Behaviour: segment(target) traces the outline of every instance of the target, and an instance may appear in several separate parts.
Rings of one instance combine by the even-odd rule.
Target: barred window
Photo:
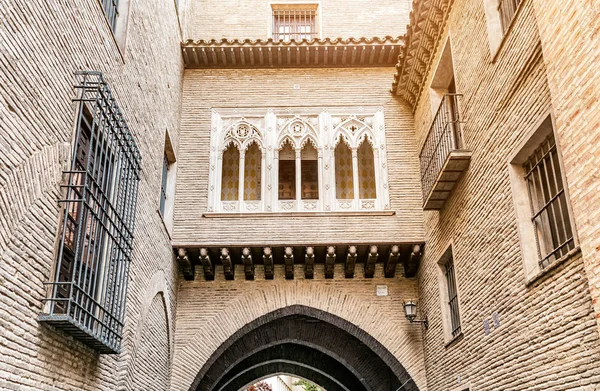
[[[543,269],[566,254],[575,247],[573,231],[570,221],[566,197],[554,134],[551,132],[523,165],[531,207],[532,221],[535,233],[540,267]]]
[[[510,26],[515,16],[517,10],[522,1],[523,0],[498,0],[498,12],[499,12],[502,29],[503,34],[505,34]]]
[[[116,27],[116,24],[118,16],[118,10],[119,0],[101,0],[102,5],[104,9],[106,17],[112,30],[115,31]]]
[[[41,314],[39,320],[50,323],[68,333],[102,353],[118,353],[122,336],[128,273],[132,249],[134,222],[141,158],[135,142],[109,87],[99,72],[82,72],[77,87],[80,92],[78,100],[79,108],[71,167],[64,172],[66,197],[60,201],[64,207],[56,266],[52,281],[47,283],[50,287],[45,314]]]
[[[317,10],[316,6],[306,5],[294,6],[290,5],[284,6],[285,5],[277,6],[273,5],[273,15],[272,34],[275,41],[284,41],[309,39],[318,38],[317,21]]]
[[[162,217],[164,217],[165,213],[165,208],[167,196],[167,182],[169,166],[169,162],[165,151],[163,158],[162,169],[162,174],[160,194],[159,210]]]
[[[452,250],[450,248],[448,258],[444,266],[448,298],[448,309],[450,317],[451,334],[454,338],[461,333],[461,327],[458,302],[458,297]]]

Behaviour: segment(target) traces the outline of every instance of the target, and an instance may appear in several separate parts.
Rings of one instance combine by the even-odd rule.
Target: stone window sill
[[[463,339],[464,339],[464,335],[462,331],[460,333],[453,337],[444,344],[445,348],[449,348],[450,347],[459,341]]]
[[[516,21],[521,11],[524,7],[525,1],[521,1],[521,2],[516,10],[511,22],[508,28],[504,34],[497,48],[493,54],[491,62],[494,63],[497,61],[500,52],[501,52],[504,45],[507,40],[507,38],[513,29]]]
[[[203,213],[203,217],[208,218],[228,218],[253,217],[264,218],[293,217],[335,217],[354,216],[358,217],[363,216],[392,216],[396,214],[396,211],[392,210],[385,210],[383,211],[343,211],[321,212],[305,212],[301,211],[287,212],[249,212],[237,213],[215,212],[207,212]]]
[[[526,277],[525,287],[530,287],[536,282],[537,282],[559,266],[563,264],[568,260],[579,254],[581,251],[580,247],[576,247],[550,265],[543,269],[538,272],[530,277]]]

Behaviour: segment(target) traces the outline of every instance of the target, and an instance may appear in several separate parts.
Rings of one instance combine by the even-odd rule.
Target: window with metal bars
[[[554,134],[550,133],[524,164],[525,175],[531,207],[532,221],[535,233],[540,267],[543,269],[575,248],[574,237],[570,219],[565,191]]]
[[[116,24],[118,16],[119,16],[118,11],[119,0],[101,0],[102,5],[106,16],[110,26],[113,32],[114,32],[116,28]]]
[[[66,197],[59,201],[64,207],[55,269],[52,280],[46,284],[50,287],[45,311],[38,319],[54,325],[102,353],[118,353],[122,337],[128,274],[133,242],[134,220],[140,170],[141,157],[132,135],[107,83],[99,72],[81,72],[76,88],[81,92],[76,100],[79,105],[77,124],[71,166],[64,174],[66,180],[63,186]]]
[[[314,38],[318,38],[317,21],[317,7],[296,7],[292,8],[288,7],[276,8],[274,6],[273,11],[272,36],[274,41],[287,41],[294,40],[299,41],[305,39],[309,40]]]
[[[505,34],[510,26],[515,16],[517,10],[519,6],[523,0],[498,0],[498,10],[500,18],[502,29],[503,34]]]
[[[162,171],[162,176],[160,194],[159,210],[161,215],[164,219],[165,213],[165,208],[167,197],[167,182],[169,166],[169,162],[165,151],[163,158]]]
[[[449,250],[449,257],[444,266],[444,272],[446,281],[448,298],[448,309],[450,317],[451,334],[453,338],[461,333],[461,325],[460,320],[457,289],[453,258],[451,250]]]

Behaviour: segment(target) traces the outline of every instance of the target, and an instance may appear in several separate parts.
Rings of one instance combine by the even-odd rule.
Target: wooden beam
[[[345,271],[345,277],[348,278],[353,278],[354,276],[356,262],[357,256],[357,250],[356,246],[350,246],[348,249],[348,253],[346,258]]]
[[[235,49],[233,48],[231,48],[231,57],[232,65],[235,66],[236,66],[236,62]]]
[[[347,58],[347,47],[345,47],[343,48],[342,57],[342,66],[346,66]]]
[[[251,66],[254,66],[255,62],[255,54],[252,48],[249,48],[249,54]]]
[[[314,56],[314,64],[317,65],[319,64],[319,48],[317,47],[315,47]]]
[[[270,247],[265,247],[263,251],[263,259],[265,275],[265,279],[273,279],[274,276],[273,263],[272,251]]]
[[[207,248],[201,248],[200,251],[199,259],[202,265],[204,274],[206,280],[214,280],[214,266],[213,262],[211,262],[208,250]]]
[[[294,277],[294,261],[293,248],[291,247],[286,247],[284,251],[285,274],[285,279],[293,279]]]
[[[366,49],[366,45],[365,47],[363,44],[362,49],[360,56],[360,60],[359,64],[362,65],[366,64],[365,63]]]
[[[269,46],[268,51],[268,63],[269,67],[272,67],[273,65],[273,59],[272,50]]]
[[[226,53],[224,48],[221,48],[221,52],[220,50],[221,55],[221,59],[223,66],[227,66],[227,58]]]
[[[379,55],[378,62],[379,64],[383,64],[385,57],[386,46],[384,44],[381,48],[381,50]]]
[[[292,65],[291,56],[291,50],[288,46],[286,56],[286,64],[287,66],[291,66]]]
[[[374,60],[375,56],[376,48],[377,47],[373,46],[372,45],[371,50],[369,57],[369,65],[373,65]]]
[[[262,67],[264,64],[264,53],[262,49],[263,48],[260,48],[258,49],[259,53],[259,62]]]
[[[373,278],[375,269],[375,265],[378,259],[379,254],[378,253],[378,247],[376,246],[371,246],[369,252],[365,265],[365,278]]]
[[[422,256],[422,249],[421,245],[415,244],[417,245],[413,245],[412,251],[410,255],[404,264],[405,276],[411,278],[416,276]]]
[[[218,66],[218,62],[215,49],[213,48],[211,48],[211,55],[213,63],[214,66]]]
[[[305,262],[305,278],[308,279],[313,279],[314,275],[314,262],[315,258],[314,253],[314,248],[312,247],[306,247]]]
[[[357,47],[355,46],[352,51],[351,58],[351,65],[355,65],[357,52]]]
[[[179,248],[177,255],[177,261],[181,268],[185,279],[188,280],[194,280],[194,265],[191,263],[185,248]]]
[[[203,61],[203,62],[205,66],[208,66],[209,61],[208,58],[206,51],[203,47],[201,53]]]
[[[240,48],[240,58],[241,66],[245,66],[246,65],[246,61],[245,56],[246,58],[245,48]]]
[[[196,64],[199,66],[200,66],[199,58],[197,52],[195,48],[193,48],[192,52],[195,63]]]
[[[336,257],[335,251],[335,247],[330,245],[327,249],[327,253],[325,263],[325,278],[330,279],[334,277],[334,269]]]
[[[389,256],[385,261],[384,269],[384,273],[386,278],[393,278],[395,275],[396,265],[400,256],[399,249],[398,245],[393,245],[390,250]]]
[[[222,248],[221,251],[221,261],[223,265],[224,273],[226,280],[233,280],[234,278],[235,265],[232,262],[231,258],[229,254],[229,249],[227,248]]]
[[[324,49],[323,56],[324,62],[324,66],[327,66],[328,64],[328,53],[329,55],[328,49],[326,46]]]
[[[335,47],[333,49],[333,64],[334,66],[337,65],[337,61],[338,49],[339,48]]]
[[[282,59],[281,48],[278,47],[277,50],[277,61],[279,66],[283,65],[282,64]]]
[[[247,247],[242,249],[242,260],[244,267],[244,269],[246,280],[254,280],[254,265],[252,259],[251,250]]]

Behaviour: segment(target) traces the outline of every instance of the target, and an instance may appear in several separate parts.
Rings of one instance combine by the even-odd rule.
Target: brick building
[[[600,207],[597,142],[600,138],[600,37],[600,4],[591,0],[321,0],[317,1],[113,0],[46,1],[0,0],[0,260],[0,390],[238,390],[260,379],[283,374],[309,379],[328,390],[600,390]]]

